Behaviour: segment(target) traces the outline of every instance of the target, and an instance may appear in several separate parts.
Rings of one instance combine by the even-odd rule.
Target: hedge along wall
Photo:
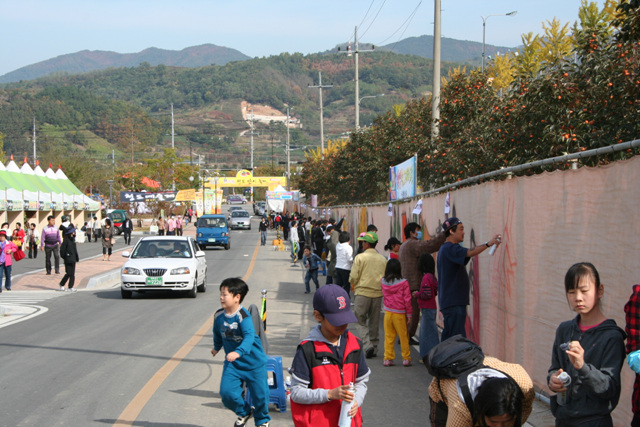
[[[467,323],[468,334],[481,345],[486,353],[507,361],[523,364],[537,387],[548,393],[546,380],[556,328],[563,321],[573,318],[575,314],[568,305],[564,290],[564,275],[572,264],[582,261],[592,262],[598,270],[605,288],[602,307],[606,316],[614,319],[624,329],[625,321],[623,308],[631,293],[632,285],[640,282],[640,214],[640,156],[601,167],[561,171],[486,183],[451,191],[451,216],[459,217],[465,225],[465,248],[482,244],[497,233],[503,234],[503,243],[492,257],[487,250],[468,264],[472,292]],[[331,208],[330,215],[335,218],[345,217],[344,230],[351,232],[352,240],[372,222],[378,227],[380,241],[377,248],[381,254],[388,237],[395,236],[404,241],[402,229],[407,222],[416,221],[422,225],[425,236],[433,236],[442,230],[446,194],[424,198],[421,215],[411,214],[417,199],[393,205],[393,217],[387,215],[388,205],[360,206]],[[616,424],[628,425],[632,417],[630,404],[634,375],[625,362],[622,372],[623,378],[620,402],[614,414]],[[311,217],[321,217],[309,211]]]

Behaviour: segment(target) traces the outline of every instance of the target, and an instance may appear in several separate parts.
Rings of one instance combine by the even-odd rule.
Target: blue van
[[[224,215],[214,214],[207,214],[198,218],[196,226],[197,227],[196,238],[198,245],[204,250],[208,246],[224,246],[225,250],[230,250],[230,241],[229,230],[227,220]]]

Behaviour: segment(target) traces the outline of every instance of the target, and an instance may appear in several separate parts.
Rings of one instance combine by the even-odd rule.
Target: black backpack
[[[461,335],[456,335],[443,341],[431,350],[425,359],[425,364],[430,374],[437,380],[441,395],[445,397],[440,386],[440,379],[458,379],[464,398],[465,404],[473,416],[473,402],[466,379],[468,374],[484,366],[484,355],[479,345]],[[431,418],[432,425],[438,426],[445,425],[448,413],[448,409],[444,400],[435,404],[432,401]]]

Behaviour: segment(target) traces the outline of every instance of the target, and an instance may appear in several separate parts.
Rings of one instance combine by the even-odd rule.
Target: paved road
[[[64,297],[44,298],[33,291],[13,292],[12,298],[31,292],[39,305],[49,310],[39,316],[0,329],[0,426],[81,425],[194,426],[231,426],[236,416],[223,407],[218,392],[223,359],[211,357],[211,315],[219,307],[218,286],[222,279],[232,276],[245,277],[251,289],[244,304],[260,303],[260,289],[268,290],[268,334],[271,354],[283,356],[285,367],[290,365],[296,346],[314,324],[312,317],[312,295],[304,295],[300,266],[290,264],[288,252],[274,252],[271,246],[260,247],[257,225],[250,231],[233,231],[232,250],[212,249],[207,251],[208,275],[208,291],[194,299],[162,295],[137,296],[130,300],[122,300],[118,289],[82,290],[74,294],[57,292]],[[371,360],[372,375],[363,411],[366,426],[406,425],[411,426],[428,426],[427,388],[430,378],[424,366],[384,368],[380,357]],[[271,427],[292,426],[290,412],[278,413],[273,406]],[[419,358],[414,349],[414,361]]]

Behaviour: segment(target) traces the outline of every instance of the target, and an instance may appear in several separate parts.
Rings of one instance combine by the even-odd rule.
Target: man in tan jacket
[[[359,329],[366,357],[371,358],[376,356],[379,339],[379,324],[382,301],[381,279],[384,275],[387,260],[375,250],[379,238],[375,232],[368,232],[357,240],[363,242],[363,252],[355,257],[349,278],[349,282],[354,290],[355,300],[354,312],[358,320]]]

